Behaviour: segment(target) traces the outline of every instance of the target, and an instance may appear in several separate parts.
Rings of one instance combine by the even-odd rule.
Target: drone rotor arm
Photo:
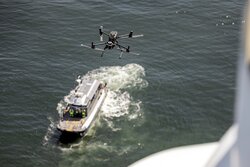
[[[126,50],[129,49],[119,44],[115,44],[120,48],[117,49],[124,49]]]
[[[120,35],[116,38],[128,38],[129,34],[122,34],[124,35]]]
[[[105,45],[107,43],[105,42],[101,42],[103,43],[98,43],[94,44],[93,42],[94,46],[102,45]]]
[[[109,34],[105,32],[103,32],[104,35],[109,36]]]

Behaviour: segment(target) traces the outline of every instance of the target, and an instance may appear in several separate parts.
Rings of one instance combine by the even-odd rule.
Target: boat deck
[[[83,118],[79,116],[80,117],[71,117],[68,111],[65,113],[64,112],[63,120],[66,121],[80,121],[82,118],[83,120]]]

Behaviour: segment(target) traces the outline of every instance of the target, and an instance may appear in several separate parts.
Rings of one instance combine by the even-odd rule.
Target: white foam
[[[110,90],[115,91],[119,90],[133,87],[136,88],[142,88],[147,87],[148,84],[146,80],[145,80],[141,78],[145,76],[145,71],[143,67],[137,64],[128,64],[124,66],[118,66],[102,67],[98,69],[89,72],[84,76],[82,77],[89,77],[97,79],[107,83]]]
[[[52,117],[48,117],[48,119],[50,122],[49,127],[48,127],[46,135],[44,137],[42,144],[44,145],[48,145],[50,140],[54,133],[56,129],[56,126],[55,121],[53,121]]]

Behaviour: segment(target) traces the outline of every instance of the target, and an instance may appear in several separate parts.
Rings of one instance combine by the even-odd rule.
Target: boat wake
[[[110,128],[114,131],[120,130],[121,128],[115,126],[112,120],[115,118],[121,117],[126,115],[128,118],[130,120],[138,118],[138,116],[142,116],[140,110],[141,100],[134,100],[132,96],[128,93],[136,89],[141,89],[147,87],[148,82],[142,78],[145,76],[145,71],[143,67],[137,64],[128,64],[123,66],[102,67],[98,69],[89,72],[83,77],[90,78],[94,78],[107,83],[109,91],[103,105],[101,109],[101,113],[102,117],[106,122]]]
[[[56,129],[56,121],[54,121],[52,117],[48,117],[47,119],[48,119],[50,123],[48,128],[47,129],[46,136],[45,134],[44,138],[42,142],[42,145],[46,146],[47,145],[50,143],[55,143],[51,141],[53,140],[53,139],[56,134],[55,135]]]
[[[88,72],[83,78],[93,78],[107,83],[108,89],[109,90],[106,98],[102,106],[100,114],[100,119],[95,121],[95,126],[100,126],[100,122],[105,121],[109,128],[113,131],[118,131],[122,128],[115,124],[113,120],[116,118],[125,118],[129,120],[133,120],[138,118],[142,116],[143,114],[141,110],[141,106],[142,102],[140,100],[136,100],[129,94],[135,90],[139,90],[143,88],[147,87],[148,83],[145,79],[143,79],[145,75],[145,71],[143,67],[137,64],[128,64],[124,66],[112,66],[102,67]],[[44,143],[48,143],[48,142],[53,135],[53,131],[57,131],[56,130],[55,122],[50,118],[50,122],[51,122],[46,135],[44,138]],[[57,110],[60,115],[65,105],[64,101],[60,101],[57,106]]]

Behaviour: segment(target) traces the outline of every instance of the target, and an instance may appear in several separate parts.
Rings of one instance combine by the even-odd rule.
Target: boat
[[[65,106],[59,114],[60,119],[57,125],[57,129],[63,133],[72,134],[72,133],[77,135],[84,136],[93,123],[95,118],[98,114],[107,94],[107,84],[99,81],[95,79],[87,78],[81,78],[79,76],[77,80],[78,84],[70,93],[70,94],[64,97]]]

